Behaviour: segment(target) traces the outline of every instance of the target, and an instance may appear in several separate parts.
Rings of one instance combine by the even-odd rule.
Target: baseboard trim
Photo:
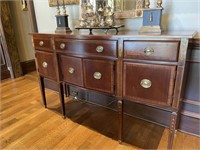
[[[10,71],[8,70],[1,70],[1,74],[0,79],[2,80],[12,77],[10,75]]]
[[[28,60],[28,61],[21,62],[21,66],[23,74],[23,75],[36,70],[36,66],[35,61],[33,58],[32,60]]]

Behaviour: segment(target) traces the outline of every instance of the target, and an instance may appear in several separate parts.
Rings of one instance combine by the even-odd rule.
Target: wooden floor
[[[77,114],[67,108],[66,107],[68,116],[73,118],[63,119],[61,114],[59,113],[58,108],[60,108],[59,101],[57,93],[47,90],[48,109],[46,109],[42,106],[40,92],[37,80],[37,76],[35,72],[33,72],[22,77],[15,79],[8,79],[1,82],[1,88],[0,92],[1,96],[0,119],[0,149],[36,149],[40,150],[47,149],[64,149],[62,150],[71,149],[109,149],[107,150],[116,149],[122,150],[133,149],[141,149],[141,147],[136,144],[139,147],[125,143],[120,144],[115,140],[98,132],[81,122],[84,122]],[[163,129],[154,125],[148,125],[148,128],[153,130],[148,132],[160,131],[161,136],[153,136],[148,139],[143,138],[147,130],[143,129],[136,131],[128,137],[131,142],[133,135],[140,136],[140,142],[145,143],[149,143],[151,146],[151,138],[158,142],[156,149],[166,149],[167,143],[168,129]],[[194,149],[200,149],[200,138],[179,132],[177,132],[174,142],[173,149],[185,150]],[[81,109],[83,104],[81,102],[80,107],[79,114],[87,109]],[[95,120],[90,120],[89,122],[95,124]],[[104,114],[100,117],[109,117]],[[71,108],[76,104],[71,103]],[[134,126],[139,126],[136,122]],[[140,124],[149,124],[143,122]],[[90,106],[91,109],[96,109]],[[106,122],[102,127],[106,125]]]

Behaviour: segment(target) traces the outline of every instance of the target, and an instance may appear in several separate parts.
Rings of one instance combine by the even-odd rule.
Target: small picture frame
[[[28,10],[27,5],[27,4],[26,0],[20,0],[21,6],[22,11],[27,11]]]

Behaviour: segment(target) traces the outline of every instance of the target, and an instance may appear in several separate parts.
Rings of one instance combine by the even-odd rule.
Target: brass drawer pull
[[[41,46],[45,45],[44,44],[44,41],[40,41],[39,44]]]
[[[154,53],[154,49],[150,47],[148,47],[144,49],[144,52],[146,55],[150,55]]]
[[[97,45],[96,50],[98,53],[102,53],[104,49],[103,46],[98,46]]]
[[[140,85],[144,88],[150,88],[152,84],[150,80],[146,79],[142,79],[144,80],[141,80]]]
[[[98,80],[101,79],[102,75],[100,72],[95,72],[93,75],[94,78]]]
[[[64,49],[65,48],[65,44],[63,43],[61,43],[60,46],[61,49]]]
[[[75,72],[75,69],[71,67],[69,67],[68,71],[71,75],[72,74]]]
[[[47,62],[43,62],[42,64],[43,68],[47,68],[48,65]]]

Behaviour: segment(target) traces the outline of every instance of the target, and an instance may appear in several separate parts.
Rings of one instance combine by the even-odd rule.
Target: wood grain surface
[[[116,112],[98,106],[76,101],[71,101],[68,97],[66,100],[66,107],[67,119],[63,119],[60,109],[59,95],[56,93],[49,90],[46,93],[47,97],[48,109],[45,109],[42,105],[41,97],[36,72],[33,72],[22,77],[13,80],[11,79],[3,80],[1,84],[1,94],[0,131],[0,149],[36,149],[40,150],[47,149],[118,149],[122,150],[133,149],[166,149],[167,145],[168,129],[165,129],[157,125],[127,116],[123,119],[129,119],[130,124],[124,124],[124,134],[128,134],[121,145],[115,139],[115,122],[119,121],[115,119],[111,116],[117,115]],[[174,140],[173,149],[185,150],[192,149],[200,149],[200,138],[183,133],[177,132]],[[103,119],[104,124],[100,123]],[[108,122],[104,122],[106,118]],[[126,128],[130,128],[127,131]]]

